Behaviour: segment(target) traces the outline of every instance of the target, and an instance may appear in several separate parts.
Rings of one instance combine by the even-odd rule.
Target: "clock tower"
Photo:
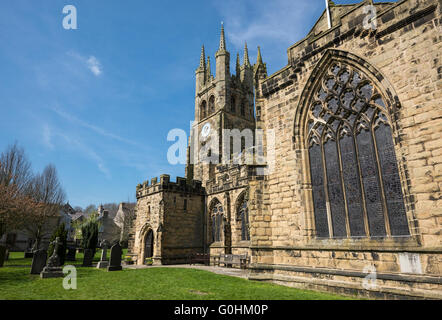
[[[220,45],[215,55],[216,69],[215,76],[211,73],[210,57],[206,58],[204,46],[202,47],[199,66],[196,71],[195,114],[189,145],[186,172],[187,179],[201,180],[204,186],[209,181],[215,179],[215,169],[216,165],[228,162],[232,155],[228,155],[229,159],[224,159],[222,155],[223,139],[223,129],[237,129],[241,131],[248,129],[255,130],[254,102],[254,69],[249,60],[247,44],[245,45],[242,65],[238,52],[236,62],[236,74],[230,74],[230,54],[226,49],[224,27],[221,25]]]

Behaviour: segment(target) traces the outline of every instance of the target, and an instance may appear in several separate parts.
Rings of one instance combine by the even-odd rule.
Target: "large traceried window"
[[[306,134],[309,157],[316,233],[318,238],[374,237],[410,236],[401,185],[392,136],[392,129],[387,108],[380,90],[359,70],[340,61],[332,64],[324,74],[309,105]]]

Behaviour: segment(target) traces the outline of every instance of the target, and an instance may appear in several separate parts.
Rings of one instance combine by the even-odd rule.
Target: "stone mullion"
[[[331,214],[331,210],[329,197],[328,186],[328,181],[326,165],[326,158],[324,150],[324,141],[325,135],[327,131],[327,125],[324,125],[322,136],[320,140],[321,151],[324,176],[324,187],[326,204],[327,218],[329,233],[329,238],[333,238],[333,227]]]
[[[344,205],[346,220],[346,228],[347,238],[351,236],[349,220],[348,206],[346,194],[345,184],[343,174],[343,166],[341,154],[340,141],[340,135],[339,133],[341,124],[337,130],[336,137],[336,145],[338,157],[339,161],[341,186],[343,194],[344,201]]]

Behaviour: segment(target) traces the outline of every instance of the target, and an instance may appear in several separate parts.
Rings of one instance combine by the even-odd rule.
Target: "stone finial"
[[[206,81],[210,81],[211,75],[210,57],[208,55],[207,59],[206,70]]]
[[[245,42],[244,55],[244,66],[251,66],[249,59],[248,53],[247,42]]]
[[[221,26],[221,28],[220,43],[218,51],[226,51],[225,35],[224,30],[224,26],[222,21]]]
[[[240,74],[240,66],[241,68],[240,62],[240,58],[239,53],[237,53],[236,68],[236,75],[239,76]]]
[[[206,69],[205,60],[205,49],[203,44],[201,51],[200,62],[198,69],[198,71],[204,71]]]
[[[261,54],[260,46],[258,46],[257,60],[257,64],[259,65],[264,63],[263,62]]]

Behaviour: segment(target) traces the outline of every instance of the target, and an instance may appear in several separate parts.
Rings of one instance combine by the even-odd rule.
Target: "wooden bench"
[[[215,257],[215,264],[220,267],[220,264],[224,264],[224,266],[226,266],[239,265],[241,269],[245,269],[249,266],[250,259],[247,254],[242,255],[228,254],[220,254],[219,257]]]
[[[203,254],[205,253],[193,253],[195,254],[190,254],[188,258],[189,262],[190,265],[198,263],[202,263],[208,266],[209,264],[210,266],[210,255],[209,253]]]

